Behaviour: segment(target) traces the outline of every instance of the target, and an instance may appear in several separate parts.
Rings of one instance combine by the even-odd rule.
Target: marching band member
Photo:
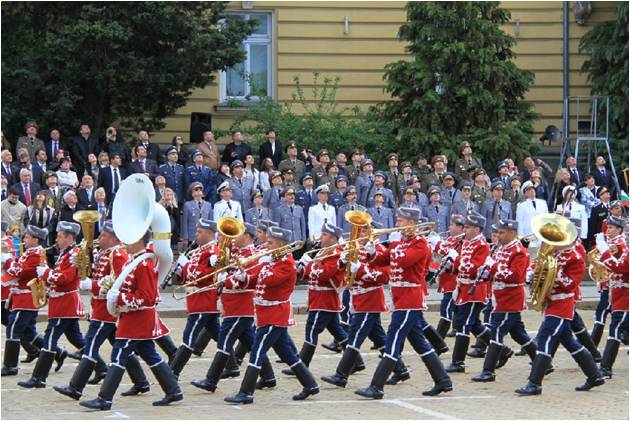
[[[488,278],[492,280],[492,292],[494,297],[495,305],[490,318],[491,341],[485,357],[482,374],[471,378],[476,382],[490,382],[495,380],[495,369],[501,357],[504,364],[511,351],[506,352],[507,348],[503,341],[508,333],[525,351],[533,361],[536,354],[536,345],[527,333],[521,318],[521,312],[527,309],[525,289],[525,282],[529,261],[529,255],[527,250],[517,238],[518,222],[513,220],[500,220],[492,227],[498,231],[498,241],[500,245],[495,253],[488,262]]]
[[[303,400],[312,395],[319,393],[319,387],[308,367],[299,359],[292,340],[288,333],[288,327],[295,324],[290,297],[295,287],[296,275],[295,263],[292,254],[288,253],[282,257],[264,256],[258,261],[262,266],[258,276],[248,275],[239,271],[236,276],[242,288],[256,288],[256,295],[254,300],[256,316],[256,330],[254,342],[250,355],[250,360],[239,391],[235,396],[224,398],[227,403],[244,404],[253,403],[253,395],[261,365],[270,347],[274,348],[284,362],[290,366],[303,387],[301,392],[293,396],[293,400]],[[287,245],[291,239],[291,231],[277,227],[269,227],[267,234],[267,239],[270,249],[277,249]]]
[[[611,307],[611,323],[608,336],[601,363],[601,371],[606,378],[612,378],[612,369],[622,340],[621,335],[622,330],[627,334],[629,322],[628,321],[629,258],[628,247],[623,237],[624,229],[627,225],[627,221],[619,217],[609,216],[607,220],[606,240],[602,234],[596,235],[596,246],[601,254],[601,261],[611,273],[609,284]]]
[[[216,288],[211,288],[201,292],[195,292],[199,289],[211,286],[215,282],[214,277],[208,275],[214,272],[220,252],[214,239],[218,230],[216,222],[202,218],[198,222],[196,230],[196,241],[199,247],[195,249],[189,259],[183,254],[179,256],[177,273],[184,283],[191,283],[191,286],[186,287],[186,301],[187,321],[184,329],[182,342],[170,365],[174,375],[178,377],[192,355],[194,349],[203,350],[197,343],[200,333],[204,330],[209,333],[211,338],[216,341],[219,335],[220,315],[218,304],[218,292]],[[203,276],[207,278],[198,282],[194,280]],[[207,341],[203,347],[207,346]]]
[[[36,271],[37,277],[44,281],[49,286],[48,323],[45,333],[44,343],[31,377],[28,381],[20,381],[17,385],[27,388],[42,388],[46,387],[46,381],[58,348],[57,343],[63,333],[73,343],[79,344],[82,349],[85,345],[85,340],[81,334],[79,326],[79,319],[85,316],[84,306],[79,296],[80,281],[76,261],[79,249],[75,241],[81,230],[79,223],[60,221],[57,226],[57,234],[56,243],[60,253],[54,268],[50,269],[46,265],[37,266]]]
[[[314,263],[308,254],[304,254],[298,264],[298,274],[308,282],[308,314],[305,329],[305,340],[299,354],[300,359],[308,368],[315,352],[319,335],[326,329],[331,333],[336,343],[345,348],[348,337],[346,332],[341,325],[339,315],[342,309],[338,289],[342,287],[344,283],[345,269],[338,267],[339,255],[341,249],[341,245],[337,249],[330,248],[315,257],[321,260]],[[331,223],[324,223],[321,229],[320,243],[322,248],[331,247],[338,243],[343,234],[342,229]],[[292,375],[293,371],[289,368],[282,370],[283,374]]]
[[[1,234],[2,254],[2,271],[1,294],[0,308],[1,312],[1,322],[3,326],[7,326],[9,313],[7,306],[5,305],[9,295],[9,285],[6,284],[10,280],[5,278],[5,266],[9,265],[11,260],[15,255],[15,247],[12,238],[6,234],[9,228],[9,223],[5,221],[2,221],[0,230]]]
[[[532,365],[527,385],[514,391],[520,395],[538,395],[542,393],[542,380],[552,360],[553,350],[558,340],[569,352],[587,377],[586,383],[574,389],[578,391],[586,391],[601,385],[605,382],[590,352],[578,342],[571,330],[571,321],[574,317],[576,286],[582,279],[586,271],[585,260],[576,249],[575,242],[563,248],[556,248],[553,253],[557,261],[557,276],[544,305],[544,318],[537,334],[537,353]]]
[[[105,283],[113,282],[115,278],[122,270],[123,265],[127,260],[127,253],[121,246],[114,232],[111,220],[107,220],[103,224],[101,232],[98,237],[100,250],[96,253],[92,269],[92,278],[87,278],[81,281],[80,287],[84,290],[92,290],[90,324],[85,338],[86,345],[79,363],[67,387],[52,386],[54,390],[77,401],[81,396],[86,384],[96,384],[104,378],[107,372],[107,367],[99,354],[100,348],[106,339],[113,344],[115,335],[117,318],[108,313],[106,302],[106,296],[108,288]],[[150,388],[149,383],[136,356],[131,355],[126,368],[134,386],[129,391],[121,393],[124,397],[148,392]],[[91,373],[96,370],[95,379],[88,381]]]
[[[424,336],[422,311],[426,310],[424,276],[432,253],[425,238],[417,233],[403,233],[401,240],[392,242],[388,248],[377,254],[373,246],[367,249],[368,253],[373,256],[374,265],[390,265],[390,284],[393,303],[392,317],[387,334],[387,344],[382,358],[374,374],[369,387],[354,392],[361,396],[374,399],[381,399],[384,394],[383,388],[389,374],[393,371],[400,354],[405,339],[409,340],[415,350],[421,357],[435,383],[432,389],[422,392],[426,396],[432,396],[452,390],[452,383],[439,358]],[[421,216],[418,209],[410,208],[399,208],[396,226],[401,227],[415,225]]]
[[[112,354],[112,359],[97,398],[80,402],[81,406],[96,410],[110,410],[114,395],[121,381],[131,353],[136,352],[149,366],[166,395],[163,399],[153,402],[153,406],[164,406],[183,399],[183,394],[171,369],[156,351],[154,339],[169,333],[159,317],[155,308],[159,297],[157,281],[157,274],[148,244],[152,232],[148,231],[143,238],[126,246],[129,257],[126,264],[130,264],[137,257],[146,257],[131,272],[122,283],[119,291],[110,288],[107,294],[107,302],[115,303],[120,312]]]
[[[457,287],[454,293],[456,306],[454,325],[457,330],[454,348],[452,356],[452,363],[446,368],[446,372],[465,372],[465,360],[470,340],[470,332],[481,339],[486,345],[490,339],[490,331],[480,321],[479,314],[488,301],[487,280],[478,279],[482,273],[479,273],[485,264],[490,252],[490,248],[484,237],[483,232],[487,219],[477,212],[471,212],[466,217],[464,223],[464,230],[465,234],[460,253],[454,250],[450,250],[446,257],[453,263],[449,265],[451,270],[457,274]]]

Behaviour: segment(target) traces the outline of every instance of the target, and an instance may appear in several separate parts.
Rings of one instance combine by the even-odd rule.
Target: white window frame
[[[249,45],[253,44],[264,45],[268,45],[268,65],[267,88],[267,96],[274,97],[275,73],[275,46],[274,37],[275,33],[274,16],[273,11],[267,10],[258,10],[254,11],[242,10],[237,11],[231,11],[227,13],[238,15],[245,15],[247,20],[251,15],[266,16],[268,20],[268,25],[269,31],[268,35],[251,34],[243,43],[245,46],[246,58],[245,63],[245,73],[249,74],[250,67],[249,54],[250,50]],[[251,92],[251,88],[249,82],[245,80],[245,95],[241,96],[227,96],[227,76],[225,71],[221,71],[220,76],[220,101],[225,102],[229,100],[247,100]],[[261,97],[252,95],[249,98],[250,101],[257,101]]]

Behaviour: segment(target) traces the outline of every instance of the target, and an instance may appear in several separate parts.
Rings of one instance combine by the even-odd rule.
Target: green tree
[[[537,116],[532,110],[532,105],[523,99],[533,82],[533,72],[521,70],[513,63],[515,39],[503,32],[500,26],[508,22],[511,14],[498,6],[498,2],[410,2],[406,4],[407,22],[399,29],[399,39],[408,44],[406,50],[411,56],[410,60],[403,60],[387,65],[385,71],[386,91],[392,95],[393,100],[378,104],[374,110],[380,114],[382,120],[396,123],[396,148],[406,155],[412,157],[419,153],[448,155],[450,159],[456,158],[457,147],[462,140],[469,140],[480,157],[486,162],[495,162],[506,157],[519,159],[532,152],[537,147],[532,142],[533,124]]]
[[[143,127],[152,130],[164,127],[163,119],[185,104],[193,89],[204,87],[213,80],[213,73],[242,61],[246,55],[239,44],[255,27],[255,23],[226,15],[224,2],[2,2],[2,124],[4,132],[13,139],[22,132],[26,119],[36,119],[44,128],[59,127],[64,134],[75,134],[81,121],[90,123],[94,132],[114,122],[123,128],[136,129]]]
[[[619,168],[628,162],[628,108],[628,74],[629,70],[628,61],[629,18],[628,13],[628,2],[620,2],[617,6],[615,21],[600,23],[582,37],[579,50],[586,53],[591,57],[583,63],[582,70],[589,73],[588,77],[592,84],[592,94],[597,95],[611,95],[610,123],[611,135],[611,144],[615,160]]]

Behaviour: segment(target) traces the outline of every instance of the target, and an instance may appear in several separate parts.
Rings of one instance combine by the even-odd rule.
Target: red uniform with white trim
[[[308,285],[308,311],[315,311],[319,310],[333,312],[341,312],[342,308],[338,290],[344,283],[345,269],[338,266],[339,261],[338,256],[340,249],[328,250],[326,252],[330,257],[323,257],[319,253],[315,256],[324,260],[316,262],[312,261],[307,264],[303,271],[302,278],[306,280]]]
[[[403,236],[399,241],[392,242],[389,247],[376,252],[371,263],[381,267],[389,264],[390,278],[389,282],[393,301],[393,310],[426,310],[425,297],[426,284],[425,278],[429,262],[431,258],[431,250],[424,236],[414,235],[410,237]]]
[[[232,276],[225,284],[221,295],[222,313],[223,318],[236,317],[254,317],[255,313],[254,306],[254,297],[255,293],[254,289],[239,288],[238,284]],[[253,244],[244,248],[236,250],[233,256],[240,258],[247,258],[257,253],[257,249]],[[251,269],[248,273],[257,275],[259,271],[252,272]],[[257,262],[253,262],[248,268],[252,268]]]
[[[585,263],[587,260],[587,252],[578,235],[578,238],[575,243],[575,245],[576,251],[583,260]],[[580,286],[582,278],[576,283],[575,292],[575,301],[581,301],[582,299],[581,291]]]
[[[86,315],[84,306],[79,295],[79,291],[80,281],[76,261],[80,248],[74,245],[61,252],[53,269],[47,269],[42,276],[42,277],[48,285],[48,293],[49,297],[48,308],[48,318],[82,318]]]
[[[461,247],[463,240],[463,235],[451,236],[443,240],[438,241],[435,250],[437,255],[443,259],[447,256],[449,250],[453,249],[459,253],[461,252]],[[445,293],[453,292],[456,289],[457,283],[456,279],[457,277],[456,273],[452,272],[442,271],[438,280],[438,292]]]
[[[389,279],[389,266],[376,266],[369,261],[369,257],[365,251],[361,250],[359,254],[359,260],[360,266],[356,274],[354,284],[350,290],[351,300],[351,313],[375,313],[386,312],[387,310],[383,285],[387,283]],[[376,245],[377,253],[384,253],[384,246],[380,244]]]
[[[121,312],[116,331],[116,338],[137,340],[142,339],[154,339],[164,336],[169,333],[169,329],[163,324],[158,315],[156,308],[159,298],[157,279],[157,272],[154,265],[153,259],[149,257],[138,264],[121,284],[117,304]],[[137,257],[145,253],[151,253],[151,248],[147,247],[147,249],[129,256],[125,266],[129,264]]]
[[[10,299],[9,310],[20,310],[37,311],[38,309],[34,306],[31,289],[26,285],[29,281],[36,277],[36,269],[40,264],[42,247],[38,246],[27,249],[21,256],[8,260],[9,265],[6,269],[7,281],[5,284],[10,288],[10,294],[8,298]]]
[[[586,270],[585,261],[575,246],[574,246],[555,252],[554,256],[557,260],[557,265],[558,269],[556,279],[552,288],[550,294],[545,303],[544,312],[544,316],[554,316],[570,320],[574,317],[576,294],[576,285],[580,282],[584,275]]]
[[[113,263],[115,274],[120,274],[124,265],[128,258],[126,250],[119,245],[107,249],[98,251],[94,260],[92,267],[92,281],[91,290],[92,294],[91,303],[91,312],[90,319],[108,323],[114,323],[118,320],[108,312],[107,307],[106,295],[100,295],[100,291],[102,283],[110,278]]]
[[[10,290],[10,285],[9,283],[13,281],[14,277],[6,274],[5,272],[11,263],[11,262],[15,260],[14,256],[15,252],[15,247],[13,241],[11,237],[3,237],[1,241],[2,241],[2,248],[6,250],[6,253],[9,253],[13,256],[2,263],[2,276],[0,288],[1,301],[5,301],[9,298]]]
[[[214,272],[214,268],[210,264],[209,259],[213,254],[218,256],[219,251],[216,243],[212,241],[201,246],[194,250],[189,260],[182,269],[182,278],[186,283]],[[191,294],[186,297],[186,302],[187,314],[218,313],[218,292],[216,288],[212,288],[203,292]],[[187,293],[193,292],[201,288],[209,286],[215,282],[214,277],[210,276],[185,289]]]
[[[290,298],[295,286],[297,275],[294,258],[290,253],[279,259],[276,259],[269,263],[262,264],[259,273],[255,274],[247,274],[246,284],[241,288],[255,288],[255,296],[254,300],[256,319],[256,326],[261,327],[269,325],[282,327],[286,327],[295,325],[295,321]]]
[[[488,292],[489,282],[486,280],[480,280],[477,284],[474,294],[468,294],[476,280],[479,268],[483,266],[490,253],[490,247],[482,234],[480,234],[471,240],[464,240],[462,244],[461,251],[455,261],[453,266],[455,270],[457,282],[457,286],[459,291],[457,298],[456,304],[462,304],[470,302],[480,302],[486,304],[488,301]]]
[[[527,309],[525,289],[525,283],[526,275],[529,264],[529,254],[525,248],[517,238],[511,242],[498,248],[493,257],[495,262],[490,270],[490,277],[492,280],[492,291],[495,301],[494,312],[520,312]]]
[[[610,246],[614,245],[617,249],[614,255],[609,250],[603,253],[600,260],[611,273],[608,283],[610,292],[611,311],[628,311],[629,291],[629,253],[628,248],[621,234],[612,238],[607,241]]]

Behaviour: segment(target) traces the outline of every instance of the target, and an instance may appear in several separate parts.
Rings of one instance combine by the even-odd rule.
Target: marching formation
[[[530,374],[515,394],[540,395],[545,376],[553,372],[553,357],[560,343],[567,349],[587,379],[575,391],[587,391],[611,378],[620,343],[628,341],[628,270],[627,219],[610,215],[589,254],[581,243],[580,222],[556,213],[540,213],[525,229],[515,219],[498,218],[487,235],[488,220],[473,208],[452,216],[443,233],[416,207],[398,207],[393,227],[383,228],[372,214],[354,205],[350,198],[341,218],[324,218],[316,227],[310,218],[308,232],[315,247],[305,249],[304,225],[289,230],[266,218],[255,218],[255,225],[230,216],[199,219],[189,249],[174,261],[170,244],[170,219],[165,209],[155,201],[155,191],[148,177],[136,173],[122,181],[113,202],[112,219],[101,223],[96,210],[74,214],[75,222],[59,222],[55,245],[59,253],[53,268],[48,266],[44,244],[49,232],[29,224],[23,237],[23,253],[17,254],[2,225],[2,301],[8,312],[2,376],[19,376],[21,347],[28,353],[22,364],[36,360],[31,377],[16,382],[22,388],[46,388],[53,364],[56,372],[69,356],[80,360],[68,385],[54,385],[53,390],[92,410],[109,410],[126,371],[134,385],[121,396],[139,395],[151,388],[139,359],[144,360],[165,394],[152,405],[163,406],[185,399],[178,380],[193,354],[200,355],[211,341],[216,341],[216,352],[204,378],[192,381],[192,386],[216,394],[221,379],[240,376],[242,363],[247,360],[239,390],[223,399],[230,404],[253,404],[255,390],[277,386],[270,348],[287,367],[281,373],[296,378],[300,386],[292,400],[303,400],[318,394],[321,387],[309,367],[315,355],[320,333],[328,329],[335,341],[325,346],[343,353],[335,370],[320,380],[344,389],[351,383],[357,396],[382,400],[386,389],[412,377],[401,357],[406,341],[420,357],[434,385],[421,395],[436,396],[453,390],[460,381],[488,382],[501,381],[497,371],[516,353],[503,342],[508,333],[532,362]],[[179,348],[159,315],[160,285],[174,282],[173,298],[186,300],[187,320]],[[574,305],[580,298],[580,284],[588,271],[606,293],[598,309],[596,327],[590,335]],[[287,329],[295,324],[291,296],[299,281],[308,287],[308,312],[303,343],[299,351]],[[436,282],[442,297],[437,328],[426,322],[428,286]],[[526,290],[529,284],[530,307],[544,314],[536,338],[529,337],[521,316],[528,307]],[[368,337],[382,356],[377,366],[368,368],[360,356],[361,347]],[[484,358],[482,372],[465,379],[467,356]],[[48,304],[48,324],[42,337],[36,329],[37,310]],[[449,350],[444,339],[452,327],[455,339],[449,365],[444,365],[439,355]],[[371,383],[362,386],[351,380],[353,372],[372,369]],[[603,354],[598,352],[607,313],[611,319]],[[106,340],[113,345],[108,364],[98,351]],[[87,383],[101,384],[97,397],[83,395]],[[292,213],[294,190],[284,189],[286,211]],[[79,290],[91,293],[89,314],[82,304]],[[77,351],[69,353],[58,345],[63,334]],[[82,334],[79,319],[89,317],[88,333]],[[390,311],[388,329],[384,329],[381,314]],[[94,239],[94,225],[100,223],[100,234]],[[477,342],[470,352],[472,333]],[[165,361],[155,344],[168,356]],[[518,236],[524,229],[533,235]]]

